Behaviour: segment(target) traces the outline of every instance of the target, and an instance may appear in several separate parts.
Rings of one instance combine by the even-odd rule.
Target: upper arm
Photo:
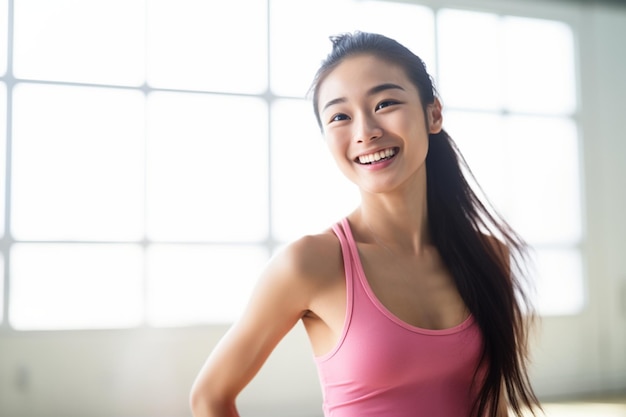
[[[237,395],[254,376],[278,343],[306,312],[316,291],[316,283],[312,277],[315,273],[311,267],[315,252],[311,247],[311,237],[294,243],[271,260],[261,275],[245,310],[238,321],[233,325],[211,353],[195,381],[192,391],[192,402],[195,398],[202,402],[213,401],[232,403]]]

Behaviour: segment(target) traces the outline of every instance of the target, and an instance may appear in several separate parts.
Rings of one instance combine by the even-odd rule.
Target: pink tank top
[[[343,331],[336,346],[326,354],[315,358],[323,393],[325,417],[469,417],[480,384],[474,378],[481,353],[482,341],[479,328],[471,316],[462,323],[452,328],[441,330],[432,330],[419,328],[402,321],[385,308],[374,294],[367,281],[347,219],[343,219],[341,225],[337,224],[333,228],[341,243],[347,287],[347,307]]]

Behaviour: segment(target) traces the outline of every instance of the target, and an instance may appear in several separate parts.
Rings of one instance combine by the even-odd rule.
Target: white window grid
[[[286,94],[277,94],[270,88],[255,94],[210,90],[201,91],[183,88],[158,88],[145,83],[135,86],[82,82],[27,79],[19,79],[13,76],[13,47],[14,23],[12,18],[16,1],[6,1],[8,19],[7,24],[6,72],[0,79],[6,94],[5,125],[6,137],[4,165],[5,178],[2,185],[5,196],[1,213],[3,217],[2,239],[0,240],[3,296],[1,329],[10,329],[10,307],[12,302],[11,267],[13,253],[16,247],[43,245],[129,245],[139,249],[146,256],[149,248],[168,245],[180,249],[186,249],[204,246],[229,246],[245,248],[252,246],[262,250],[268,257],[285,242],[285,231],[276,230],[274,223],[275,212],[281,210],[273,199],[271,150],[273,129],[280,125],[272,123],[273,105],[282,105],[288,107],[296,101],[302,101],[302,96]],[[145,97],[155,93],[172,94],[178,93],[255,98],[267,104],[267,127],[268,145],[267,182],[266,232],[262,238],[253,240],[234,240],[214,241],[201,239],[175,240],[157,240],[148,238],[144,223],[141,237],[137,239],[115,240],[72,239],[68,240],[16,239],[10,232],[12,225],[12,216],[11,205],[14,191],[12,183],[12,152],[13,104],[14,90],[21,85],[25,86],[29,85],[87,87],[98,89],[118,89],[137,92]],[[139,314],[139,319],[133,326],[148,326],[147,311],[149,302],[145,300],[145,287],[147,283],[147,268],[144,263],[141,267],[141,291],[144,291],[142,310]],[[538,249],[559,249],[564,246],[582,253],[583,245],[583,234],[581,229],[579,237],[565,245],[548,242],[534,245]],[[482,114],[490,114],[502,117],[508,117],[512,114],[509,110],[498,109],[494,110],[478,110]],[[271,67],[271,61],[268,57],[266,70],[268,86],[272,84],[272,78],[275,73]],[[431,53],[433,72],[438,75],[437,49],[425,53]],[[573,121],[576,127],[578,122],[578,106],[563,118]],[[221,318],[219,314],[215,315],[214,321],[229,321],[235,313],[232,311]],[[478,111],[476,109],[456,107],[449,110],[467,113]],[[267,15],[271,16],[271,7],[279,2],[267,4]],[[330,219],[338,212],[329,212],[322,221]],[[530,113],[518,112],[520,116],[538,116]],[[267,38],[270,39],[272,28],[270,20]],[[88,324],[78,324],[78,328],[89,328]],[[435,13],[439,13],[440,8],[430,8]],[[347,209],[350,203],[342,205],[341,209]],[[494,13],[499,19],[504,14]],[[436,18],[433,29],[436,33]],[[252,281],[248,281],[244,286],[249,286]]]

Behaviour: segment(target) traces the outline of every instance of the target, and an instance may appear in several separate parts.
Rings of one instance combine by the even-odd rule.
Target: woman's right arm
[[[272,259],[260,277],[246,309],[242,316],[229,330],[212,351],[193,384],[190,398],[193,417],[238,417],[235,401],[237,396],[256,374],[274,348],[308,310],[311,299],[315,293],[315,279],[311,279],[319,262],[319,252],[314,248],[319,247],[320,238],[306,237],[292,244]]]

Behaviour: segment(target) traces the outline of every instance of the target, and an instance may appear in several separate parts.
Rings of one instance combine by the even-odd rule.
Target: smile
[[[373,154],[362,155],[355,159],[357,163],[364,164],[371,164],[385,160],[390,159],[396,155],[398,151],[398,148],[388,148],[377,152],[371,153]]]

